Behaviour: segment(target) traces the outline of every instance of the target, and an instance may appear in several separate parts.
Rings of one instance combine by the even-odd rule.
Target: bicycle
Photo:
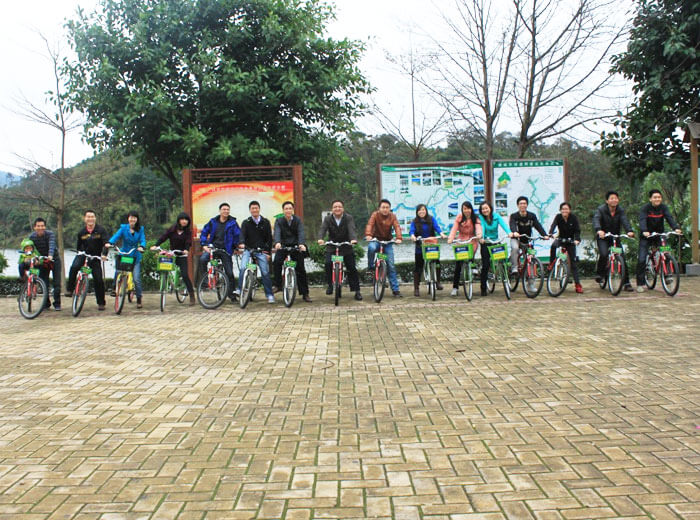
[[[607,276],[599,282],[600,288],[605,290],[606,284],[612,296],[617,296],[623,287],[626,276],[626,266],[623,257],[623,249],[619,238],[629,239],[628,235],[618,235],[610,233],[605,233],[604,238],[613,238],[613,245],[609,246],[607,265]]]
[[[517,272],[511,274],[509,279],[511,292],[515,291],[521,278],[524,292],[528,298],[534,298],[538,296],[542,288],[544,281],[544,269],[542,263],[536,255],[536,250],[531,246],[536,240],[545,240],[545,237],[533,237],[526,235],[521,235],[515,238],[525,238],[529,241],[523,245],[527,247],[519,247],[520,250],[517,259]]]
[[[392,244],[396,242],[394,239],[387,241],[382,241],[374,238],[370,241],[379,243],[380,247],[379,251],[375,255],[373,289],[373,294],[375,302],[379,303],[382,299],[386,288],[387,268],[387,263],[388,255],[384,253],[384,247],[388,244]]]
[[[489,251],[491,268],[488,274],[487,281],[487,288],[490,294],[494,292],[496,283],[501,282],[503,286],[505,295],[509,301],[511,298],[511,289],[509,277],[509,269],[510,265],[508,258],[507,244],[501,242],[488,239],[483,239],[483,241]]]
[[[76,251],[77,256],[83,255],[84,259],[84,264],[79,270],[76,276],[75,286],[72,297],[72,316],[77,317],[80,313],[84,304],[88,290],[89,277],[92,273],[92,268],[88,265],[91,259],[103,260],[101,256],[90,255],[83,251]]]
[[[547,277],[547,290],[549,295],[553,297],[557,297],[562,294],[568,285],[569,269],[569,256],[567,244],[574,244],[575,240],[568,238],[559,238],[560,248],[555,261]]]
[[[151,248],[159,253],[157,263],[157,267],[160,279],[160,311],[164,312],[167,294],[174,292],[178,303],[182,304],[185,300],[187,296],[187,291],[178,265],[175,261],[176,256],[188,257],[188,252],[183,250],[165,250],[159,247]]]
[[[335,246],[336,250],[334,255],[331,256],[332,266],[332,283],[334,290],[334,303],[337,307],[341,297],[343,278],[343,266],[344,260],[343,255],[340,254],[340,247],[344,245],[352,246],[352,243],[347,241],[343,242],[333,242],[329,241],[324,243],[328,245]]]
[[[474,262],[473,264],[475,246],[471,242],[475,240],[478,240],[477,237],[473,237],[466,241],[456,240],[453,243],[453,248],[455,257],[455,261],[463,261],[463,264],[460,277],[461,277],[460,283],[467,300],[471,301],[473,297],[473,276]]]
[[[35,319],[44,309],[48,303],[48,290],[45,282],[40,276],[40,265],[49,270],[48,257],[40,256],[30,257],[29,267],[25,273],[25,280],[18,296],[18,305],[20,314],[27,319]],[[24,253],[20,250],[20,254]]]
[[[263,249],[259,248],[249,249],[250,253],[250,259],[243,272],[241,285],[240,304],[240,308],[244,309],[250,301],[252,301],[258,286],[257,272],[258,268],[256,255],[260,253],[266,253]]]
[[[222,266],[222,261],[218,258],[214,257],[215,253],[225,254],[231,256],[225,249],[217,248],[210,244],[207,246],[210,248],[209,259],[207,263],[207,271],[201,278],[197,286],[197,294],[200,305],[205,309],[212,310],[221,306],[229,293],[229,286],[230,282]]]
[[[284,303],[286,307],[291,307],[293,304],[296,296],[297,288],[296,266],[297,262],[292,259],[290,253],[293,251],[300,251],[299,246],[283,246],[278,251],[286,251],[286,257],[283,264],[282,275],[283,285],[282,290]]]
[[[661,273],[661,282],[664,292],[669,296],[673,296],[679,291],[680,277],[679,264],[671,252],[671,246],[667,245],[666,240],[669,235],[675,235],[682,236],[682,234],[673,232],[661,233],[655,232],[644,238],[650,239],[656,237],[660,238],[660,245],[655,241],[650,245],[645,266],[645,284],[649,290],[655,289],[658,274]]]
[[[437,272],[436,265],[440,258],[440,247],[438,243],[438,237],[416,237],[416,242],[421,241],[421,250],[424,261],[424,278],[426,282],[429,296],[430,296],[432,301],[435,301],[437,296]]]
[[[115,268],[117,273],[115,279],[115,312],[118,316],[122,312],[125,300],[129,293],[133,293],[134,289],[133,274],[136,258],[129,255],[135,251],[135,247],[127,252],[121,251],[119,247],[115,245],[114,247],[116,254]]]

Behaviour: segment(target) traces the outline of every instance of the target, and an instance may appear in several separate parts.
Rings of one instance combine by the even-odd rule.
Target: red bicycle
[[[20,291],[18,299],[19,312],[25,319],[34,319],[40,314],[47,305],[48,299],[48,289],[45,282],[40,276],[40,268],[51,269],[51,263],[47,257],[37,256],[30,259],[30,265],[25,274],[26,279]]]
[[[337,306],[341,297],[343,278],[343,266],[344,258],[340,253],[340,247],[344,245],[352,245],[351,242],[333,242],[329,241],[325,243],[336,247],[335,254],[331,256],[332,266],[332,283],[334,290],[334,304]]]
[[[510,274],[510,286],[511,292],[516,291],[520,278],[522,278],[523,290],[528,298],[534,298],[538,296],[542,288],[544,281],[544,269],[542,263],[536,255],[536,251],[531,245],[538,240],[545,240],[545,237],[533,237],[526,235],[520,235],[519,238],[526,238],[528,242],[520,246],[520,250],[518,256],[517,272]]]
[[[653,241],[650,245],[645,268],[645,285],[651,290],[655,288],[657,279],[657,275],[661,274],[661,280],[662,288],[668,296],[673,296],[679,291],[680,275],[679,266],[677,261],[671,252],[671,247],[667,245],[666,239],[670,235],[683,235],[675,232],[659,233],[653,232],[646,239],[659,238],[659,242]]]

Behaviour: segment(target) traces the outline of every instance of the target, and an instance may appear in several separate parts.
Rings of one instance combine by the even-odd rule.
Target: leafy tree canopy
[[[73,105],[87,114],[87,140],[97,148],[117,148],[137,155],[179,187],[179,169],[186,166],[209,167],[290,163],[317,164],[319,156],[339,150],[336,137],[352,128],[352,118],[364,109],[358,97],[370,88],[356,65],[364,48],[357,42],[323,37],[325,25],[333,16],[331,8],[320,0],[100,0],[98,11],[89,14],[79,11],[76,19],[68,23],[71,42],[79,60],[68,66]]]
[[[615,57],[612,72],[619,73],[633,82],[636,99],[627,112],[616,121],[617,130],[602,134],[601,142],[604,152],[613,158],[616,172],[633,172],[640,181],[651,172],[664,171],[678,178],[686,179],[688,155],[683,146],[681,129],[688,121],[700,119],[700,3],[696,0],[639,0],[639,5],[630,35],[627,51]]]

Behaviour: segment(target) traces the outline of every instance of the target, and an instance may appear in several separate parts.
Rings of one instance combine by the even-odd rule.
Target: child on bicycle
[[[550,259],[548,269],[551,270],[554,265],[555,257],[557,248],[561,246],[561,239],[569,239],[575,241],[572,243],[567,243],[566,246],[571,264],[576,293],[582,294],[583,290],[579,278],[576,253],[576,247],[580,244],[581,238],[581,232],[579,222],[575,214],[572,213],[570,203],[566,202],[562,202],[559,207],[560,213],[556,215],[549,229],[549,234],[552,235],[555,229],[558,229],[558,236],[553,242],[550,248]]]
[[[426,243],[430,242],[430,238],[436,237],[438,235],[443,238],[446,237],[435,218],[429,214],[425,204],[419,204],[416,208],[416,216],[411,224],[409,233],[411,240],[416,241],[417,237],[422,237]],[[421,245],[417,244],[415,250],[414,287],[414,296],[419,297],[420,295],[419,289],[420,285],[421,277],[424,267]],[[438,260],[436,267],[437,279],[436,288],[441,291],[443,287],[440,283],[440,276],[441,268]],[[432,240],[437,243],[437,238]]]
[[[29,268],[32,258],[37,256],[34,244],[32,240],[28,239],[24,239],[21,243],[20,248],[21,251],[18,264],[19,276],[22,279],[24,279],[26,271]]]
[[[479,218],[483,233],[484,238],[494,241],[498,241],[499,237],[499,225],[510,238],[511,233],[501,215],[494,212],[493,207],[489,201],[483,201],[479,208]],[[481,244],[481,257],[482,267],[480,277],[481,296],[487,296],[487,279],[490,268],[491,261],[490,254],[487,244],[486,245],[482,239]]]
[[[461,213],[456,219],[452,227],[448,237],[447,242],[451,244],[456,239],[463,241],[469,240],[474,237],[481,238],[482,234],[482,230],[480,222],[475,213],[471,202],[465,200],[461,207]],[[458,291],[460,277],[463,261],[456,261],[455,265],[453,281],[453,288],[451,292],[451,296],[456,296]]]
[[[143,252],[146,246],[145,229],[140,223],[138,211],[130,210],[127,216],[127,223],[121,224],[119,229],[109,240],[105,245],[105,248],[109,248],[121,240],[122,246],[119,248],[125,251],[134,250],[128,256],[134,257],[134,268],[132,273],[137,301],[137,308],[142,308],[141,260]]]

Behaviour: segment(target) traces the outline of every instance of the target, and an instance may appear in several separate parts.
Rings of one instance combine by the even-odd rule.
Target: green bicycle
[[[487,280],[487,288],[490,294],[494,292],[497,281],[502,283],[507,300],[511,300],[511,288],[509,278],[509,268],[510,264],[508,258],[507,245],[498,241],[494,241],[487,239],[483,239],[484,244],[486,244],[490,255],[490,271]]]
[[[151,249],[159,252],[157,264],[160,280],[160,311],[164,312],[167,294],[174,293],[178,303],[182,304],[185,300],[188,294],[179,267],[175,261],[176,257],[187,257],[188,252],[181,250],[166,250],[154,245]]]
[[[464,294],[467,300],[471,301],[473,297],[473,270],[475,266],[474,261],[473,263],[475,246],[472,242],[478,240],[475,236],[465,241],[456,240],[452,243],[456,262],[463,262],[460,278],[460,285],[462,286]]]

